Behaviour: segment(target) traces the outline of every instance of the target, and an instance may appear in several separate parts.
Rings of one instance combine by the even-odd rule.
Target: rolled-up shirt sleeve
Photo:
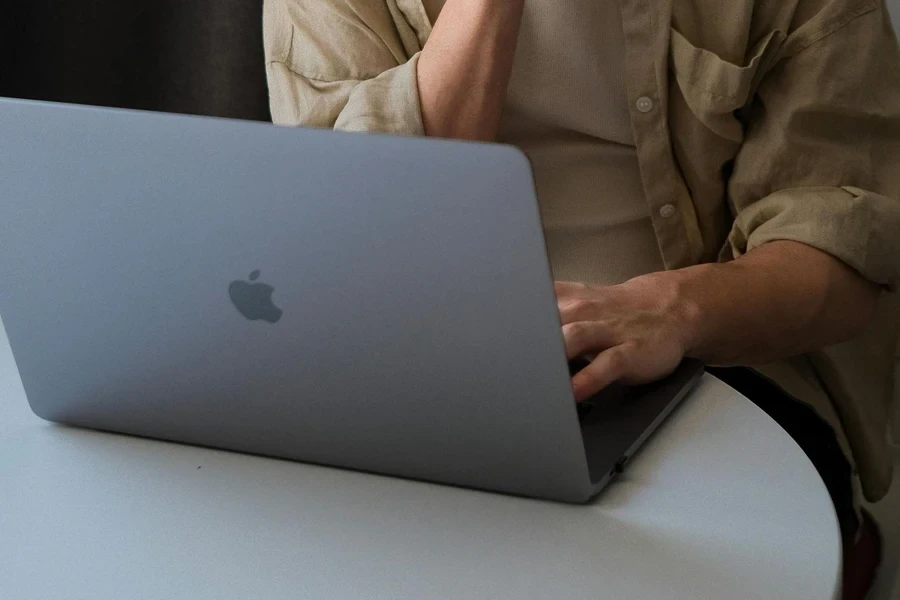
[[[728,189],[735,220],[721,258],[728,261],[772,240],[790,240],[804,243],[835,256],[873,282],[895,289],[900,285],[900,54],[888,17],[880,1],[847,2],[847,11],[833,19],[827,27],[812,36],[808,30],[788,39],[760,83],[755,101],[743,116],[747,135],[733,166]]]
[[[411,30],[404,35],[397,31],[395,15],[386,3],[373,2],[367,12],[361,14],[344,3],[323,2],[319,0],[266,0],[264,14],[265,46],[272,121],[280,125],[331,128],[348,131],[384,133],[415,136],[424,135],[417,80],[418,40]]]

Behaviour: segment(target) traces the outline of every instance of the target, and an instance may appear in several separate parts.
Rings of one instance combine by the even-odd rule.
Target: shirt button
[[[643,113],[647,113],[654,109],[654,103],[651,98],[645,96],[640,98],[636,102],[636,107],[639,112]]]
[[[676,213],[676,207],[672,204],[665,204],[660,208],[659,213],[662,217],[667,219],[673,217]]]

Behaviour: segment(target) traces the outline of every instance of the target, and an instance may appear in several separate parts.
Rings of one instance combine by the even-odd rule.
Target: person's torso
[[[625,86],[625,42],[618,0],[529,0],[525,8],[499,140],[522,148],[532,163],[551,265],[556,279],[613,285],[642,274],[664,269],[643,188]],[[437,15],[443,0],[425,0],[428,15]]]
[[[798,166],[795,148],[805,143],[816,148],[815,131],[826,130],[829,108],[824,105],[796,120],[776,126],[759,100],[761,92],[787,106],[828,91],[827,79],[806,79],[798,86],[778,74],[785,71],[777,66],[815,50],[820,66],[830,64],[846,76],[848,63],[865,71],[864,57],[840,55],[841,44],[823,43],[867,14],[877,24],[884,4],[867,0],[693,0],[689,2],[616,0],[623,24],[625,87],[646,204],[664,266],[670,270],[737,257],[742,240],[732,240],[738,206],[752,206],[773,192],[784,191],[780,199],[803,211],[811,198],[809,181],[835,196],[837,187],[859,180],[843,177],[844,169],[831,167],[836,159],[819,164],[811,154]],[[284,119],[296,125],[297,97],[290,85],[312,86],[317,89],[351,88],[354,81],[376,78],[395,63],[402,69],[428,43],[433,21],[446,0],[266,0],[269,27],[266,39],[266,60],[281,62],[288,81],[276,100],[285,104]],[[784,389],[811,405],[840,431],[839,418],[846,427],[868,496],[874,500],[885,493],[890,482],[891,458],[883,437],[891,387],[890,356],[896,349],[899,309],[887,305],[866,334],[850,342],[800,357],[811,364],[797,368],[784,361],[767,374]],[[877,194],[893,195],[900,181],[883,135],[874,158],[878,166],[862,177]],[[559,113],[550,124],[596,140],[617,143],[616,128],[606,119],[583,121],[578,114]],[[567,43],[576,23],[559,20],[561,46],[555,67],[565,70],[577,61],[576,79],[596,65],[594,57],[575,56],[571,48],[591,40]],[[326,17],[341,23],[321,46],[304,47],[294,44],[298,30]],[[506,140],[531,125],[545,127],[547,101],[535,101],[527,114],[533,123],[510,124],[518,116],[511,110],[504,124]],[[422,130],[420,116],[409,110],[404,130]],[[616,96],[611,90],[601,90],[585,110]],[[592,90],[588,82],[574,81],[569,91],[577,95]],[[336,106],[315,107],[323,120],[333,119]],[[538,169],[551,175],[558,170],[538,158]],[[595,36],[609,36],[606,25],[597,23]],[[511,108],[515,107],[517,71],[511,92]],[[602,115],[616,115],[615,99]],[[526,0],[534,9],[550,0]],[[850,113],[832,111],[832,118],[853,117]],[[884,104],[884,115],[896,115],[889,103]],[[567,7],[583,0],[558,0]],[[798,140],[784,133],[789,123]],[[604,71],[605,81],[615,81],[610,71]],[[372,53],[373,37],[382,45]],[[542,199],[545,216],[552,206]],[[525,24],[523,39],[534,29]],[[867,31],[868,44],[878,37]],[[839,434],[842,446],[847,449],[847,439]],[[883,298],[897,303],[895,294]],[[881,50],[891,44],[881,39]],[[524,90],[539,96],[539,90]]]

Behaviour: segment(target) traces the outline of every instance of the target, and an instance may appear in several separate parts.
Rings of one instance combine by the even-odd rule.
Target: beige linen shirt
[[[624,34],[618,0],[529,0],[525,5],[513,69],[497,140],[520,148],[531,162],[549,260],[555,279],[601,285],[613,285],[646,273],[664,270],[649,206],[645,198],[626,88]],[[429,14],[436,14],[445,0],[425,0]]]
[[[616,0],[620,5],[624,32],[627,96],[644,193],[665,268],[676,269],[703,262],[732,260],[772,240],[794,240],[828,252],[887,290],[897,289],[900,277],[900,53],[883,0]],[[417,59],[432,30],[421,0],[265,0],[265,46],[273,119],[277,124],[424,136],[416,76]],[[855,340],[757,369],[815,409],[837,428],[841,444],[852,452],[866,496],[872,501],[884,496],[891,482],[892,462],[885,438],[893,386],[893,367],[900,311],[896,293],[884,293],[876,320]]]

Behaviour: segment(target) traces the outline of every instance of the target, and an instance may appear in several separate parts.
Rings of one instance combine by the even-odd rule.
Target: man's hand
[[[558,282],[556,290],[568,356],[597,355],[591,364],[572,378],[577,401],[590,397],[614,381],[635,384],[653,381],[671,373],[686,355],[713,365],[763,364],[854,338],[873,316],[879,296],[879,288],[830,255],[806,245],[789,241],[775,241],[760,247],[734,261],[723,264],[708,264],[642,276],[617,286],[598,287]]]
[[[556,290],[568,359],[588,355],[596,355],[591,364],[574,376],[572,380],[576,401],[586,400],[616,380],[631,384],[647,383],[663,378],[675,370],[685,355],[687,339],[690,335],[690,314],[686,305],[682,305],[674,289],[667,289],[665,278],[638,279],[617,286],[596,287],[575,283],[556,283]]]

